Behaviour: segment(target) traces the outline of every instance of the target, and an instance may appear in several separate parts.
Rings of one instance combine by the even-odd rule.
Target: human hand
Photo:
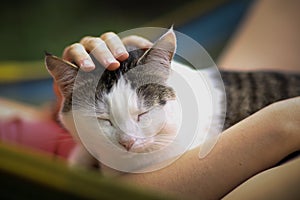
[[[88,72],[93,70],[96,67],[88,53],[92,53],[95,57],[103,66],[109,70],[113,70],[117,69],[120,65],[119,61],[123,61],[127,59],[129,55],[126,50],[125,45],[130,45],[135,46],[139,48],[148,48],[152,46],[152,43],[148,40],[142,37],[134,35],[128,36],[121,39],[115,33],[111,32],[106,32],[99,37],[95,37],[87,36],[81,39],[79,43],[75,43],[65,48],[63,54],[62,58],[70,62],[73,62],[83,70]]]

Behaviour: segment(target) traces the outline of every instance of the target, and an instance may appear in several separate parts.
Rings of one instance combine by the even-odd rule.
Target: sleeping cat
[[[76,79],[80,79],[80,70],[74,65],[51,55],[46,55],[46,64],[47,68],[57,83],[64,97],[64,101],[61,109],[60,118],[64,126],[79,140],[79,135],[75,126],[74,119],[74,110],[82,110],[89,115],[95,110],[98,123],[102,129],[97,131],[102,135],[109,139],[111,143],[108,148],[118,147],[128,152],[139,153],[151,152],[159,150],[174,141],[178,131],[181,115],[179,106],[174,89],[167,84],[171,71],[171,63],[176,47],[176,40],[174,32],[169,32],[159,39],[152,48],[146,51],[139,49],[131,50],[135,47],[126,47],[130,54],[129,58],[115,71],[104,70],[99,75],[96,71],[104,68],[99,66],[94,72],[81,74],[85,77],[75,85]],[[82,146],[78,145],[70,159],[71,164],[91,165],[91,160]],[[95,90],[83,89],[83,87],[93,88],[96,82]],[[79,98],[74,100],[74,93],[79,94]],[[107,143],[103,144],[101,153],[106,152],[104,146]],[[112,152],[106,154],[112,154]]]
[[[209,73],[204,70],[200,72],[191,69],[181,64],[172,61],[176,48],[176,36],[171,29],[155,42],[152,48],[146,50],[127,47],[130,56],[127,60],[121,63],[120,68],[114,71],[109,71],[99,66],[99,70],[103,69],[101,76],[91,73],[77,81],[80,70],[73,64],[51,55],[46,55],[46,67],[57,83],[64,97],[64,100],[60,114],[60,118],[63,124],[75,138],[79,139],[72,114],[76,110],[90,109],[95,111],[97,120],[101,128],[98,132],[108,138],[111,143],[125,152],[144,153],[158,151],[173,143],[180,146],[182,140],[176,141],[182,120],[180,103],[178,103],[178,93],[174,81],[174,76],[171,69],[187,77],[192,77],[199,72],[207,78],[213,79]],[[300,95],[300,76],[295,74],[288,74],[273,72],[229,72],[221,71],[221,76],[225,85],[227,101],[227,111],[223,130],[265,106],[273,102],[286,98]],[[88,166],[92,165],[94,161],[80,143],[74,151],[70,158],[70,163]],[[201,88],[195,98],[205,105],[211,101],[205,88],[200,81],[196,88]],[[212,111],[202,105],[201,110],[210,119],[201,118],[202,132],[214,117]],[[95,89],[90,91],[82,90],[82,88],[96,83]],[[223,126],[222,115],[224,111],[218,107],[220,116],[219,126]],[[220,104],[225,102],[224,95],[220,94],[217,100]],[[198,146],[204,140],[199,139],[188,148]],[[74,93],[80,94],[80,102],[74,99]],[[195,122],[192,118],[188,120]]]

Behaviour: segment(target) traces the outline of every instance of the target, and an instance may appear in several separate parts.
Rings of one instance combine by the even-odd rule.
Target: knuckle
[[[133,35],[129,35],[131,36],[127,36],[122,39],[122,42],[126,44],[130,44],[135,43],[139,41],[140,41],[141,38],[139,36]]]
[[[123,39],[132,40],[140,39],[140,37],[136,35],[131,35],[126,37]]]
[[[82,47],[83,46],[79,43],[75,43],[71,45],[68,47],[72,50],[73,49],[81,49]]]
[[[132,35],[129,36],[127,36],[123,38],[122,39],[123,43],[125,41],[131,40],[129,39],[133,37]]]
[[[103,34],[100,36],[101,39],[106,40],[110,39],[114,37],[118,37],[117,36],[114,32],[107,32]]]
[[[90,48],[95,48],[99,46],[104,44],[105,43],[101,38],[97,37],[96,37],[87,36],[83,38],[80,42],[84,47],[90,50],[92,49]]]
[[[103,44],[104,42],[102,39],[94,37],[93,37],[91,38],[87,41],[88,44],[93,47]]]
[[[64,54],[69,54],[70,52],[74,47],[73,46],[74,44],[67,46],[64,50]]]
[[[67,48],[67,51],[72,54],[73,53],[80,51],[84,48],[83,47],[80,43],[75,43],[71,45]]]
[[[89,38],[93,38],[90,36],[87,36],[83,37],[80,41],[80,43],[85,43],[91,39]]]

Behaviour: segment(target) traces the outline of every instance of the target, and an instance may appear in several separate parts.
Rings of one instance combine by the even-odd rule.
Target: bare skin
[[[270,1],[264,0],[262,1],[257,1],[249,11],[245,20],[234,35],[218,60],[218,66],[227,70],[269,70],[288,71],[292,72],[296,71],[300,71],[299,59],[300,45],[300,39],[299,35],[300,31],[299,21],[300,15],[299,9],[300,5],[300,1],[294,0],[288,0],[284,1],[280,0],[276,0]]]
[[[127,175],[121,178],[131,182],[133,182],[154,188],[161,191],[168,192],[177,196],[181,194],[182,198],[187,196],[193,199],[218,199],[222,197],[241,183],[258,173],[273,166],[288,154],[300,148],[300,135],[297,131],[299,128],[300,114],[299,110],[293,113],[293,116],[286,112],[293,107],[300,104],[300,97],[283,102],[277,103],[266,108],[244,120],[226,131],[222,134],[217,144],[207,157],[201,160],[197,158],[198,149],[188,152],[172,165],[159,171],[146,174],[131,175]],[[281,114],[288,114],[294,121],[292,123],[294,127],[282,126]],[[278,116],[274,119],[273,115]]]

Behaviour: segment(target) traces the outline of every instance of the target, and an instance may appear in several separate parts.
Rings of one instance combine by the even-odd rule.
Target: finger
[[[66,48],[65,49],[63,53],[63,59],[67,60],[68,61],[73,62],[83,70],[86,71],[90,71],[94,69],[95,68],[95,64],[93,62],[91,58],[82,45],[78,43],[76,43],[71,45]]]
[[[104,40],[107,46],[110,50],[114,57],[120,61],[122,61],[126,60],[129,56],[129,55],[124,45],[121,40],[115,33],[111,32],[108,32],[103,34],[99,37],[103,40]]]
[[[134,35],[130,35],[132,36],[127,36],[122,39],[123,44],[126,45],[134,46],[142,49],[144,48],[148,48],[152,47],[153,43],[146,39],[142,37]]]
[[[89,37],[84,37],[80,42],[85,48],[88,52],[89,52],[106,68],[110,70],[112,70],[117,69],[120,65],[120,64],[114,57],[103,40],[97,37],[93,37],[87,36]]]

